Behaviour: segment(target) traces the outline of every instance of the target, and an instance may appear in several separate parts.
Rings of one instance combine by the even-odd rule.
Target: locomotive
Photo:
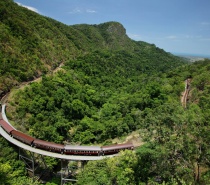
[[[12,137],[20,141],[21,142],[31,146],[32,147],[41,149],[46,151],[58,153],[68,155],[84,155],[89,156],[87,155],[93,156],[110,155],[115,154],[122,150],[128,149],[129,150],[133,150],[134,148],[133,143],[117,144],[106,146],[91,146],[71,145],[67,145],[59,144],[52,142],[41,140],[28,135],[19,131],[15,129],[8,123],[3,119],[1,113],[0,115],[0,126]]]

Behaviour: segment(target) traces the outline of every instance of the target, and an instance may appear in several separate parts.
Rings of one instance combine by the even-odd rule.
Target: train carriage
[[[11,131],[15,130],[14,129],[12,126],[2,119],[0,121],[0,125],[7,133],[11,135]]]
[[[134,147],[132,143],[126,143],[124,144],[116,144],[107,146],[103,146],[101,147],[102,149],[103,155],[108,155],[115,154],[121,151],[122,150],[128,149],[129,150],[133,150],[134,148]]]
[[[64,145],[55,143],[42,140],[38,139],[35,139],[33,143],[33,146],[37,148],[46,150],[51,152],[62,153],[63,153],[64,147]]]
[[[11,130],[11,135],[18,140],[22,142],[32,146],[33,144],[33,142],[35,138],[34,138],[19,131],[15,130],[13,130],[12,132]]]
[[[52,152],[64,154],[69,155],[84,155],[88,156],[88,155],[92,156],[109,155],[115,154],[120,152],[122,150],[128,149],[133,151],[134,147],[132,143],[118,144],[117,144],[106,146],[101,146],[103,147],[97,146],[89,146],[69,145],[64,145],[46,141],[34,138],[21,132],[17,130],[8,123],[2,118],[2,114],[0,112],[0,125],[7,133],[21,142],[32,146],[33,147],[41,149]]]
[[[64,153],[68,155],[92,155],[96,156],[101,155],[101,147],[99,146],[83,146],[69,145],[65,145],[64,148]]]

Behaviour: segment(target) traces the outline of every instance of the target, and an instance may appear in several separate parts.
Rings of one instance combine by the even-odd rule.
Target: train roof
[[[0,125],[4,128],[2,129],[7,130],[5,131],[9,133],[13,130],[15,129],[12,127],[12,126],[2,119],[1,121],[0,119]]]
[[[116,144],[107,146],[103,146],[101,147],[103,151],[104,149],[104,151],[109,150],[119,149],[128,148],[133,148],[134,147],[132,143],[127,143],[123,144]]]
[[[65,144],[64,149],[69,150],[76,150],[80,151],[78,150],[92,151],[100,151],[101,149],[101,147],[99,146],[84,146],[70,145],[66,145]]]
[[[35,138],[34,138],[19,131],[15,130],[14,129],[11,133],[13,134],[11,135],[15,135],[24,139],[28,141],[29,142],[33,142]]]
[[[34,142],[34,144],[43,145],[55,148],[63,149],[64,147],[64,145],[55,143],[53,142],[46,141],[38,139],[35,139]]]

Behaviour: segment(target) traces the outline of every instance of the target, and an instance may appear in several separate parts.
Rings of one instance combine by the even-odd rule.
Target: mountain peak
[[[125,36],[126,34],[126,30],[123,26],[123,25],[117,22],[109,22],[101,24],[100,23],[99,27],[104,27],[107,32],[108,33],[113,34],[119,36]]]

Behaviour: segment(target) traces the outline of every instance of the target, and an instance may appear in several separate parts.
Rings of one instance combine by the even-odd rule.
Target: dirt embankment
[[[187,104],[188,97],[190,89],[190,83],[191,79],[187,79],[186,81],[185,79],[185,90],[182,94],[181,101],[183,107],[186,108]]]
[[[40,82],[42,79],[42,77],[37,77],[39,78],[36,78],[33,80],[25,82],[22,82],[20,85],[16,86],[16,89],[22,89],[24,88],[31,83],[36,82]],[[12,93],[11,91],[9,92],[1,98],[1,104],[3,104],[7,102],[7,100],[11,97],[9,96],[13,94]],[[53,74],[60,70],[63,70],[62,67],[64,64],[65,63],[61,63],[60,65],[49,73],[50,74],[48,75]]]

